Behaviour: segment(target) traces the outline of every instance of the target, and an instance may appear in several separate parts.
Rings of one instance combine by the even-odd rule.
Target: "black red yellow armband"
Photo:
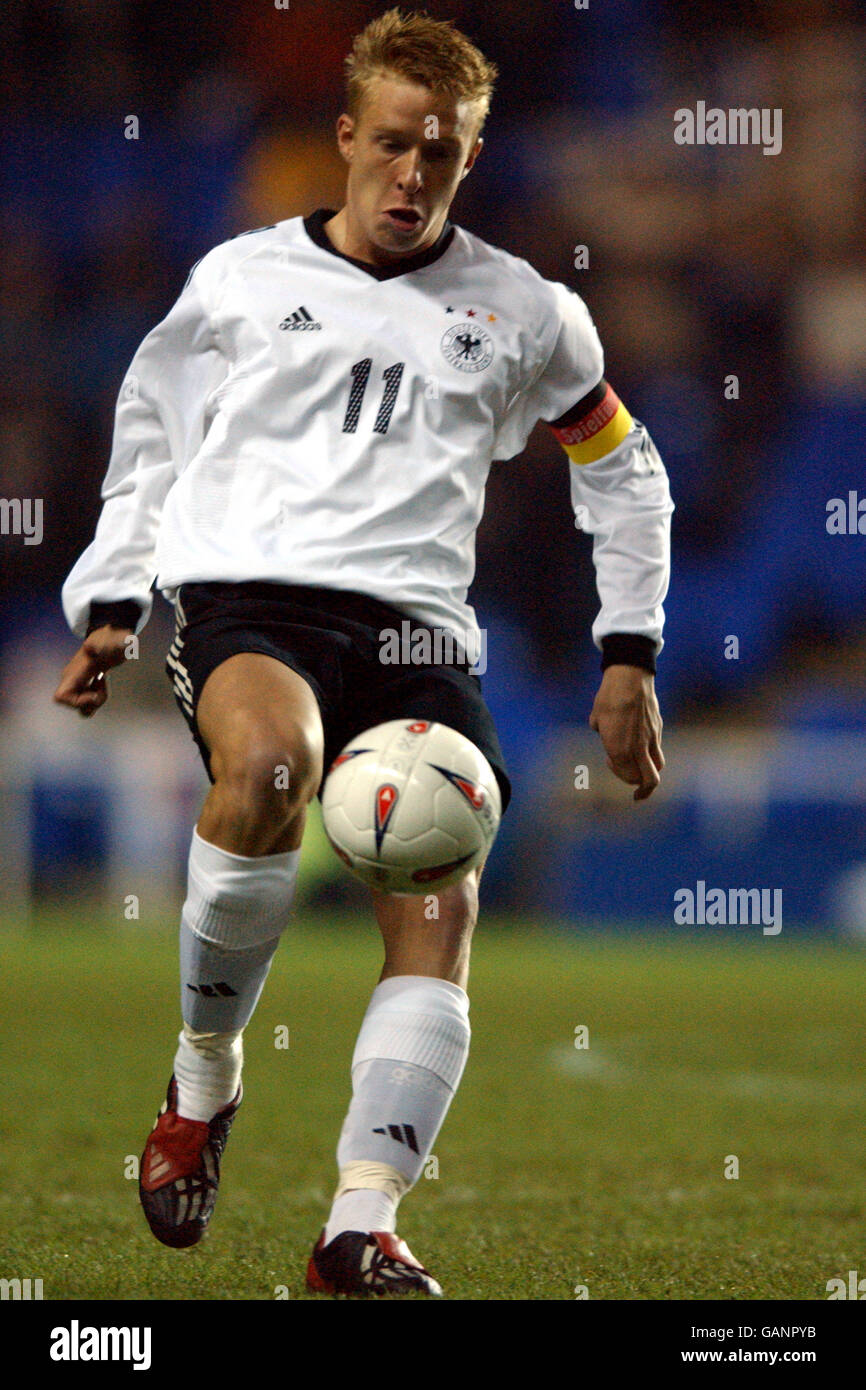
[[[614,450],[627,436],[633,425],[632,417],[610,385],[603,378],[595,388],[559,419],[550,423],[550,427],[573,463],[585,465],[596,461]]]

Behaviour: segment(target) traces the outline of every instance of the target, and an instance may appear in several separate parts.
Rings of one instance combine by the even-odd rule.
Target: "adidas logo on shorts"
[[[188,716],[192,717],[194,711],[193,707],[194,693],[190,676],[185,666],[180,659],[184,642],[180,635],[180,622],[178,619],[174,640],[169,650],[166,660],[167,665],[172,673],[174,694]]]

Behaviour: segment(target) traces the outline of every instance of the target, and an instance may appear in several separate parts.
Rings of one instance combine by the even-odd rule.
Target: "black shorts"
[[[510,783],[494,722],[482,696],[480,679],[465,664],[386,664],[381,659],[384,629],[399,632],[408,615],[372,597],[353,592],[257,581],[248,583],[185,583],[178,592],[176,633],[165,668],[211,779],[209,754],[196,722],[197,701],[209,675],[224,661],[241,652],[268,654],[297,672],[312,688],[320,708],[325,740],[324,773],[345,744],[362,731],[395,718],[429,719],[450,726],[471,740],[487,757],[500,785],[503,813],[511,797]],[[427,626],[411,617],[412,634]]]

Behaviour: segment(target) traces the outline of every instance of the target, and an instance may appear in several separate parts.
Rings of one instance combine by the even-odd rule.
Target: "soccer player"
[[[479,634],[467,596],[489,465],[518,455],[539,419],[549,423],[568,456],[577,521],[591,534],[601,608],[593,629],[604,672],[591,715],[614,773],[645,799],[657,787],[663,763],[660,720],[653,682],[668,572],[670,498],[665,471],[651,440],[604,379],[601,343],[581,298],[449,221],[451,202],[479,155],[496,69],[453,25],[393,9],[366,26],[347,61],[348,99],[336,133],[348,170],[345,206],[247,233],[213,249],[194,267],[176,305],[140,346],[122,386],[97,535],[63,586],[64,613],[83,644],[64,671],[55,699],[90,717],[107,700],[106,672],[123,662],[126,640],[147,623],[153,585],[174,601],[178,625],[166,666],[212,783],[193,836],[180,932],[182,1027],[166,1100],[143,1154],[139,1194],[151,1230],[166,1246],[191,1246],[203,1236],[215,1205],[222,1153],[241,1099],[242,1040],[290,913],[307,808],[335,754],[358,732],[391,718],[438,720],[468,736],[491,762],[507,806],[510,788],[499,740],[468,658]],[[395,1233],[398,1202],[419,1178],[461,1077],[469,1050],[468,964],[481,874],[477,871],[438,894],[439,918],[427,920],[423,898],[371,894],[386,956],[352,1058],[352,1097],[337,1149],[339,1179],[329,1216],[308,1265],[308,1285],[327,1293],[442,1291]],[[426,667],[381,664],[380,634],[407,619],[457,637],[461,661]]]

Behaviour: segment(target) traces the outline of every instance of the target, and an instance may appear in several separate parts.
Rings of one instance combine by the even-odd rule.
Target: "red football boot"
[[[342,1232],[326,1246],[324,1229],[308,1263],[306,1282],[309,1289],[320,1293],[378,1295],[418,1292],[433,1296],[441,1296],[442,1290],[438,1283],[411,1254],[406,1243],[395,1234],[386,1232]]]
[[[234,1099],[209,1122],[195,1121],[177,1114],[177,1085],[172,1075],[164,1103],[146,1143],[140,1165],[139,1194],[144,1213],[152,1232],[163,1244],[175,1248],[184,1248],[197,1244],[205,1234],[215,1205],[219,1185],[220,1161],[234,1118],[242,1099],[242,1086]]]

